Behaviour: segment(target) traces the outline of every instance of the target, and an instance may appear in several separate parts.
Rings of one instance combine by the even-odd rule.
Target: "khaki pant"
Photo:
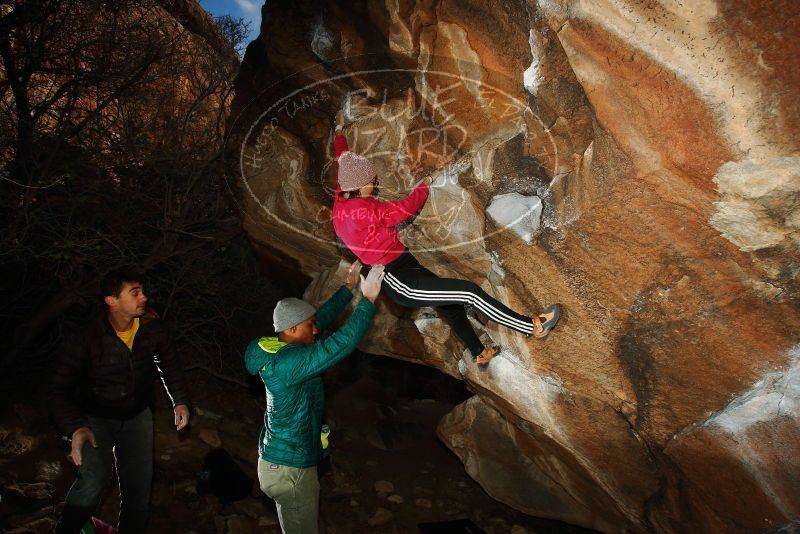
[[[282,530],[286,534],[318,534],[319,486],[316,466],[302,469],[274,464],[259,458],[258,463],[258,477],[261,490],[276,502],[277,511]]]

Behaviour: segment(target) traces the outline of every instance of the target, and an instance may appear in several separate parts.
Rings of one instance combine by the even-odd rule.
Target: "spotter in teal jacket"
[[[245,351],[245,365],[249,373],[260,375],[266,390],[266,409],[259,441],[259,453],[263,460],[281,465],[302,468],[314,466],[319,462],[322,453],[320,433],[324,411],[324,393],[321,373],[351,354],[366,332],[376,312],[375,306],[366,299],[361,299],[351,316],[338,331],[321,341],[316,341],[310,345],[284,343],[273,337],[264,337],[252,341]],[[344,309],[353,296],[346,287],[342,287],[326,302],[316,310],[316,326],[322,333]]]

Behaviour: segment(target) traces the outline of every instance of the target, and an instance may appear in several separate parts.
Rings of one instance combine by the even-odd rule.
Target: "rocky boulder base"
[[[336,2],[269,2],[263,12],[262,37],[249,46],[237,84],[231,151],[242,193],[245,226],[265,261],[313,276],[305,297],[319,303],[342,282],[347,268],[333,237],[330,212],[335,175],[330,143],[334,113],[344,107],[350,148],[375,160],[384,198],[401,198],[422,175],[436,177],[430,200],[402,234],[423,264],[439,274],[473,280],[513,308],[533,313],[556,301],[566,310],[559,326],[545,341],[524,338],[474,316],[481,335],[504,348],[486,372],[479,371],[433,309],[407,310],[381,299],[379,316],[362,350],[430,365],[467,382],[476,395],[444,418],[438,433],[490,495],[523,511],[606,531],[759,531],[780,528],[800,516],[800,373],[800,99],[800,5],[794,2],[719,2],[523,0],[489,4],[472,0],[410,1],[359,4],[344,10]]]

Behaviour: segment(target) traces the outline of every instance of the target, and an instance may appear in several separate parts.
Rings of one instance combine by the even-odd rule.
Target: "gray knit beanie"
[[[368,158],[361,156],[347,150],[339,156],[338,182],[342,191],[354,191],[370,183],[376,176],[377,172],[373,164]]]
[[[273,313],[273,320],[274,328],[276,333],[282,332],[305,321],[316,313],[316,309],[308,303],[300,299],[291,297],[283,299],[278,302]]]

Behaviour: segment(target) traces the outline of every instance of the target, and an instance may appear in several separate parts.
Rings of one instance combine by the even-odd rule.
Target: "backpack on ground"
[[[243,499],[251,493],[254,480],[246,475],[228,452],[222,448],[218,448],[209,452],[205,459],[203,469],[197,473],[197,483],[196,490],[199,495],[214,494],[223,505]]]

